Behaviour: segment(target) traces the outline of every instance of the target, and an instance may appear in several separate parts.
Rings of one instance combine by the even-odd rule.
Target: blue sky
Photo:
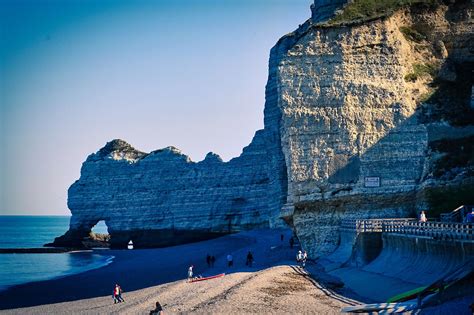
[[[195,161],[202,160],[207,152],[215,152],[227,160],[240,154],[243,147],[250,142],[256,130],[263,128],[264,90],[268,72],[267,66],[270,49],[282,35],[292,31],[310,16],[310,0],[197,0],[115,1],[0,0],[0,144],[2,149],[0,156],[0,214],[69,214],[66,203],[68,187],[79,178],[81,164],[89,154],[95,152],[108,141],[117,138],[124,139],[138,149],[147,152],[171,145],[176,146]]]

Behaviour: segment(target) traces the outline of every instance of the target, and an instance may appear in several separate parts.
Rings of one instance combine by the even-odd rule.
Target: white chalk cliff
[[[338,242],[338,223],[344,217],[396,217],[412,215],[419,209],[431,207],[430,194],[451,185],[473,187],[473,164],[469,157],[452,161],[447,156],[472,152],[473,118],[472,98],[474,51],[472,5],[469,1],[455,1],[448,5],[403,7],[388,13],[364,19],[343,20],[346,1],[316,0],[312,7],[312,17],[293,32],[282,37],[271,50],[264,116],[264,129],[257,132],[252,142],[239,157],[224,164],[217,155],[209,154],[204,161],[196,163],[172,147],[145,154],[136,150],[122,140],[114,140],[84,161],[80,179],[69,188],[68,204],[72,214],[70,230],[55,241],[56,245],[77,245],[99,220],[105,220],[110,232],[112,245],[122,248],[131,238],[137,247],[169,245],[257,227],[279,226],[283,219],[294,228],[304,247],[314,256],[333,250]],[[446,141],[459,146],[444,146]]]

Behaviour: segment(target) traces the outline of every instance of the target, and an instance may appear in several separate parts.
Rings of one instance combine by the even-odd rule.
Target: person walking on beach
[[[297,255],[296,258],[297,263],[301,266],[303,259],[303,254],[301,250],[299,250]]]
[[[231,254],[228,254],[227,257],[228,267],[232,267],[233,265],[233,258]]]
[[[422,223],[426,223],[427,221],[426,215],[424,211],[421,211],[419,218],[419,222]]]
[[[246,264],[246,266],[252,267],[253,259],[253,255],[250,250],[247,255]]]
[[[292,236],[289,240],[290,248],[293,249],[294,243],[294,239]]]
[[[114,304],[118,303],[125,302],[121,295],[122,294],[122,290],[119,284],[116,284],[113,292]]]
[[[164,314],[163,309],[159,301],[157,301],[155,305],[155,309],[149,312],[151,313],[148,314],[153,315],[162,315]]]
[[[193,267],[195,266],[191,265],[188,269],[188,282],[190,282],[192,280],[193,276]]]
[[[307,252],[305,251],[303,251],[302,260],[302,266],[304,269],[307,259]]]

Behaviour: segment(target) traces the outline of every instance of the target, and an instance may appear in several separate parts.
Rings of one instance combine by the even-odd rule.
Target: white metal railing
[[[341,225],[341,229],[364,233],[365,232],[383,232],[383,227],[385,222],[391,222],[391,224],[402,224],[405,222],[414,221],[417,219],[409,218],[390,218],[388,219],[346,219],[342,220]]]
[[[408,222],[402,226],[392,225],[384,227],[384,232],[388,233],[407,234],[405,235],[424,236],[439,239],[474,240],[474,228],[472,224],[468,224],[451,222],[428,222],[424,223],[420,222]]]
[[[415,219],[409,218],[397,218],[395,219],[344,219],[341,223],[341,230],[352,231],[359,233],[373,232],[402,234],[407,235],[429,237],[439,239],[474,240],[474,225],[461,223],[449,222],[419,222]]]
[[[443,222],[463,222],[465,216],[469,211],[472,207],[472,206],[465,205],[461,205],[461,206],[448,213],[444,213],[440,214],[440,220]]]

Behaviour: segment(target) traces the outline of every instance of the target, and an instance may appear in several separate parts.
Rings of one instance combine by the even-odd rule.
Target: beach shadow
[[[294,272],[301,276],[310,282],[318,289],[323,292],[326,296],[339,301],[348,305],[354,306],[360,304],[358,301],[368,301],[354,293],[344,292],[342,291],[347,291],[347,289],[341,289],[343,288],[335,289],[331,288],[329,284],[326,284],[324,280],[320,279],[315,279],[316,274],[314,274],[307,269],[313,269],[311,268],[304,269],[299,266],[292,265],[290,266],[294,271]]]
[[[291,249],[287,241],[292,236],[292,231],[286,230],[258,230],[239,233],[201,242],[165,248],[134,250],[97,250],[93,252],[98,255],[115,256],[114,261],[109,265],[79,274],[72,275],[61,278],[18,285],[0,292],[0,309],[8,309],[34,306],[93,298],[110,296],[110,302],[113,306],[112,291],[115,283],[121,284],[126,301],[128,292],[134,291],[176,281],[187,282],[187,270],[190,265],[194,265],[195,275],[208,276],[223,273],[230,274],[240,272],[256,272],[273,266],[286,265],[288,261],[293,261],[298,247]],[[247,251],[252,251],[255,261],[252,267],[245,266]],[[215,255],[216,259],[215,267],[208,268],[206,261],[207,254]],[[230,253],[234,256],[234,267],[227,267],[226,255]],[[282,233],[285,237],[285,242],[279,241]],[[157,299],[160,293],[157,289]]]

